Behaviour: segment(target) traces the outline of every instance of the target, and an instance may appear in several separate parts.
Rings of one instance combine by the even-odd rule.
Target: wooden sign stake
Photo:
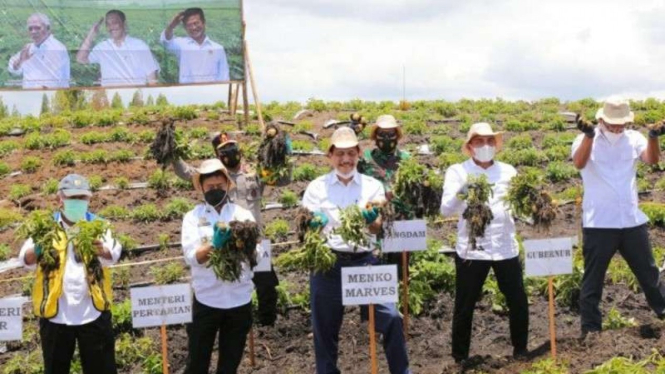
[[[408,263],[408,255],[406,251],[402,251],[402,265],[403,287],[403,330],[405,341],[409,340],[408,339],[409,319],[409,286]]]
[[[255,359],[255,350],[254,335],[254,331],[253,326],[251,329],[250,327],[249,337],[249,341],[250,361],[250,365],[254,368],[256,364]]]
[[[548,277],[549,308],[549,328],[550,332],[551,354],[553,359],[556,359],[556,339],[555,318],[554,313],[555,309],[554,303],[553,280],[553,276]]]
[[[167,350],[167,344],[166,325],[162,324],[161,327],[161,331],[162,353],[163,374],[169,374],[169,369]]]
[[[374,305],[369,303],[369,327],[370,350],[371,370],[371,374],[378,374],[378,367],[376,357],[376,345],[375,328]]]
[[[251,86],[255,107],[257,114],[260,126],[261,132],[265,132],[265,125],[264,120],[262,114],[262,110],[254,78],[253,70],[248,50],[247,42],[245,40],[245,59]]]

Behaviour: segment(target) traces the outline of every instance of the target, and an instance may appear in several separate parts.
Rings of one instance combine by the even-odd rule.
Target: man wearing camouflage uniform
[[[237,187],[230,192],[229,197],[233,202],[250,211],[253,215],[258,225],[262,228],[261,204],[264,187],[257,174],[250,170],[249,165],[241,162],[241,153],[237,141],[227,133],[220,133],[213,138],[212,143],[215,153],[227,169],[231,178]],[[259,307],[259,323],[263,325],[274,325],[276,318],[277,293],[276,287],[279,283],[276,272],[272,268],[270,272],[255,272],[253,279],[257,292]],[[174,162],[174,171],[179,178],[190,180],[197,169],[180,159]]]

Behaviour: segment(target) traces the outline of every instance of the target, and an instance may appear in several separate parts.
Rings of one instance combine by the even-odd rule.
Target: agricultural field
[[[182,216],[201,199],[190,184],[177,180],[170,167],[163,171],[147,152],[164,118],[172,118],[189,143],[190,163],[214,156],[208,139],[213,132],[238,130],[245,159],[254,162],[261,137],[257,117],[246,127],[241,126],[242,116],[232,117],[224,105],[176,107],[167,105],[91,110],[85,100],[76,104],[81,110],[47,113],[39,117],[3,117],[0,121],[0,262],[16,256],[22,243],[14,239],[17,225],[32,209],[55,208],[57,181],[72,171],[87,176],[96,190],[90,210],[110,220],[125,249],[119,266],[113,269],[116,352],[120,373],[161,373],[159,329],[132,329],[128,289],[134,285],[188,282],[189,271],[180,257],[180,233]],[[267,187],[264,197],[265,236],[272,240],[275,257],[296,248],[295,208],[309,181],[329,170],[326,157],[313,151],[326,149],[334,127],[323,127],[330,120],[346,120],[356,111],[373,121],[379,114],[393,114],[402,123],[406,138],[400,144],[423,164],[443,175],[448,166],[466,159],[459,150],[470,124],[484,119],[505,132],[504,148],[497,158],[516,166],[519,172],[532,172],[545,179],[561,209],[549,232],[536,230],[526,222],[518,221],[519,240],[581,235],[578,202],[582,193],[580,176],[570,161],[570,145],[578,133],[568,112],[580,113],[592,119],[599,104],[590,99],[564,103],[552,98],[534,102],[494,100],[420,101],[407,103],[351,101],[334,103],[311,99],[306,103],[266,103],[263,108],[267,119],[288,121],[281,128],[291,133],[295,152],[292,184],[281,187]],[[489,278],[475,314],[470,359],[464,370],[470,373],[643,373],[665,371],[665,324],[654,317],[626,263],[618,257],[610,265],[602,305],[606,331],[580,341],[579,315],[576,304],[582,272],[581,250],[575,249],[574,274],[555,278],[558,361],[549,360],[547,281],[543,278],[525,278],[530,300],[530,358],[524,362],[512,359],[505,302],[493,277]],[[439,253],[440,248],[455,246],[456,220],[433,216],[428,218],[429,250],[412,255],[409,301],[411,313],[407,341],[413,373],[455,373],[461,370],[449,356],[455,273],[453,258]],[[315,365],[309,313],[308,275],[303,272],[277,270],[280,278],[279,317],[274,327],[254,327],[256,364],[253,368],[246,353],[240,373],[312,373]],[[640,166],[638,183],[643,210],[651,217],[650,233],[658,265],[665,261],[665,161],[653,167]],[[0,353],[0,374],[40,373],[42,368],[37,322],[26,304],[23,342],[6,343],[6,352]],[[347,374],[369,372],[368,335],[357,308],[348,308],[340,336],[340,369]],[[183,326],[168,326],[169,361],[173,373],[183,372],[187,337]],[[631,103],[636,114],[635,127],[646,134],[646,125],[665,118],[665,103],[650,99]],[[0,273],[0,297],[30,293],[30,274],[21,268]],[[388,372],[382,348],[378,348],[379,372]],[[372,148],[365,129],[361,145]]]

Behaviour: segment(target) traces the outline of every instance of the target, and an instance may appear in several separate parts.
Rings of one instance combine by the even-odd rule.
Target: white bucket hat
[[[235,183],[231,178],[226,168],[223,164],[219,159],[215,158],[216,159],[208,159],[203,161],[192,177],[192,182],[195,190],[202,193],[203,191],[201,183],[201,175],[211,174],[216,172],[221,171],[227,180],[228,184],[227,192],[228,192],[235,188]]]
[[[382,115],[377,118],[376,122],[376,126],[379,128],[384,129],[390,129],[396,128],[400,127],[393,115]]]
[[[471,126],[467,134],[467,136],[462,148],[463,153],[470,157],[472,156],[467,148],[468,144],[474,136],[494,136],[496,143],[496,147],[497,151],[501,148],[503,140],[503,132],[494,132],[491,127],[489,123],[482,122],[480,123],[476,123]]]
[[[344,126],[339,128],[335,130],[331,137],[331,141],[327,151],[330,152],[333,146],[337,148],[350,148],[358,146],[359,144],[355,131],[349,127]]]
[[[621,98],[614,97],[612,98],[608,98],[604,103],[603,107],[598,110],[596,114],[596,119],[601,119],[608,124],[613,125],[624,125],[634,121],[634,114],[630,109],[628,101]]]

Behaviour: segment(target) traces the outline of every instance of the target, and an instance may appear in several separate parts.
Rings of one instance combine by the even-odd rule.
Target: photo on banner
[[[49,90],[75,88],[106,88],[193,85],[226,83],[245,80],[242,0],[17,0],[4,0],[0,18],[0,90]]]

